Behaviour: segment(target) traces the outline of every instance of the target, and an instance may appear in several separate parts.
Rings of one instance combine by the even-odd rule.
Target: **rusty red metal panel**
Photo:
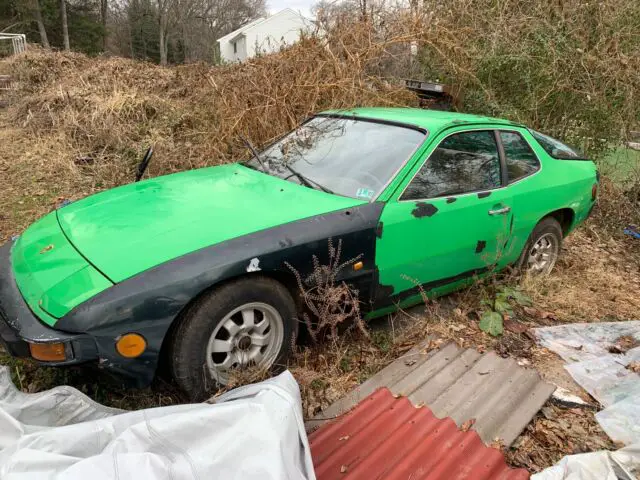
[[[486,444],[499,439],[507,446],[512,444],[554,391],[555,386],[544,382],[536,371],[519,366],[513,358],[503,358],[492,351],[482,354],[473,349],[463,349],[451,343],[436,349],[429,349],[427,344],[416,347],[373,376],[306,423],[308,433],[323,424],[326,418],[333,418],[352,409],[362,400],[379,388],[386,387],[394,394],[405,396],[415,405],[427,405],[435,415],[441,418],[450,417],[460,427],[471,419],[476,419],[473,428]]]
[[[387,388],[380,388],[363,400],[350,412],[323,426],[309,436],[314,466],[318,480],[346,479],[351,480],[394,479],[430,479],[468,479],[479,480],[488,479],[523,480],[529,478],[529,473],[523,469],[512,469],[508,467],[501,452],[485,445],[475,431],[460,431],[454,421],[448,417],[439,420],[427,407],[416,407],[405,397],[395,398]]]

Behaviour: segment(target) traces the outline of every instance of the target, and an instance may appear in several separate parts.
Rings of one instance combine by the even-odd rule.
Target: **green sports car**
[[[0,249],[0,336],[11,355],[32,358],[46,365],[94,364],[142,385],[151,382],[161,358],[165,358],[178,385],[194,398],[201,398],[211,385],[227,383],[230,369],[255,364],[267,367],[286,358],[295,340],[302,303],[294,275],[285,262],[307,279],[313,268],[312,255],[327,261],[329,239],[341,243],[343,259],[360,257],[358,262],[342,270],[340,278],[358,290],[362,309],[368,319],[420,302],[420,288],[436,296],[464,286],[488,271],[515,265],[536,273],[549,273],[558,256],[563,238],[588,217],[597,197],[598,179],[595,165],[561,142],[516,123],[487,117],[416,109],[366,108],[320,113],[245,162],[183,172],[126,185],[85,198],[46,215]]]

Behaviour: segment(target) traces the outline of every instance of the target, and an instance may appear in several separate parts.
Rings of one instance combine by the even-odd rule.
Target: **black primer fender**
[[[307,218],[226,241],[185,255],[143,272],[104,291],[75,308],[57,322],[56,328],[63,331],[88,333],[95,338],[100,358],[100,365],[134,380],[138,386],[149,384],[155,372],[163,340],[171,324],[190,301],[208,289],[223,281],[256,273],[291,273],[283,262],[291,264],[304,278],[312,272],[313,266],[311,259],[314,254],[323,265],[328,259],[328,239],[332,238],[335,246],[342,242],[341,260],[345,261],[360,255],[364,266],[359,272],[346,268],[341,272],[342,278],[359,291],[364,311],[370,308],[376,278],[375,249],[378,222],[385,204],[377,202]],[[115,342],[119,335],[134,331],[144,336],[148,344],[146,351],[136,359],[122,358],[115,350]]]

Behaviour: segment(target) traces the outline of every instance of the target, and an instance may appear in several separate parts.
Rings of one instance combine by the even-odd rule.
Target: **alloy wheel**
[[[284,337],[284,327],[282,317],[274,307],[265,303],[255,302],[242,305],[231,311],[218,323],[209,340],[206,352],[206,363],[212,377],[220,384],[225,385],[229,382],[229,374],[232,369],[253,366],[268,368],[274,363],[281,349]]]
[[[551,271],[557,260],[559,252],[559,243],[557,237],[551,233],[546,233],[538,238],[529,251],[527,259],[527,272],[536,275],[546,275]]]

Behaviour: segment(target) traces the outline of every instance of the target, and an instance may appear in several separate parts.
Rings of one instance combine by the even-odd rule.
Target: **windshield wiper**
[[[262,168],[262,171],[266,173],[267,171],[266,165],[263,162],[257,151],[248,139],[242,135],[238,135],[243,141],[246,146],[252,153],[255,159],[258,161]]]
[[[310,188],[315,188],[314,185],[319,188],[323,191],[330,194],[334,194],[334,192],[313,180],[309,179],[300,173],[295,170],[287,164],[283,163],[284,166],[294,175],[299,179],[301,183]],[[242,135],[238,135],[243,141],[246,146],[252,153],[255,159],[260,163],[263,172],[267,173],[267,169],[265,164],[262,160],[260,156],[257,151],[248,139]]]
[[[285,163],[282,164],[294,175],[299,179],[301,183],[310,188],[314,188],[314,185],[321,189],[323,191],[330,194],[334,194],[334,192],[315,181],[308,178],[303,175],[292,168],[292,167]]]

